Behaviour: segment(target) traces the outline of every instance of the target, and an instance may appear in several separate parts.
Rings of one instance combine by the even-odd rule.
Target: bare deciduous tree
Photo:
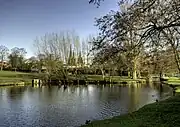
[[[1,45],[0,48],[0,53],[1,67],[1,72],[3,69],[3,63],[6,58],[8,54],[9,49],[5,46]]]

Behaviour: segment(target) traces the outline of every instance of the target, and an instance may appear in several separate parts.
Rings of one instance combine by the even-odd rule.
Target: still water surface
[[[115,116],[124,114],[129,112],[134,111],[146,104],[150,103],[155,102],[156,99],[162,99],[167,96],[171,94],[170,89],[164,85],[160,91],[159,85],[134,85],[136,84],[128,86],[108,86],[110,85],[102,86],[91,85],[85,86],[72,86],[65,89],[62,87],[52,87],[32,88],[31,86],[21,87],[0,87],[0,127],[63,127],[76,127],[84,124],[86,120],[98,120],[108,118]]]

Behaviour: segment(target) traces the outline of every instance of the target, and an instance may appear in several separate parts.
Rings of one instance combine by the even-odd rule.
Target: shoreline
[[[30,81],[17,81],[15,82],[3,82],[1,83],[0,81],[0,87],[11,86],[25,86],[31,83]]]
[[[140,79],[134,80],[130,80],[128,79],[127,81],[127,79],[112,81],[111,82],[106,80],[102,81],[103,80],[83,80],[79,79],[81,80],[71,80],[67,82],[70,85],[85,85],[89,84],[102,85],[127,85],[131,83],[139,83],[143,84],[147,81]],[[25,80],[21,79],[22,80],[13,80],[9,81],[3,80],[3,82],[0,82],[0,86],[13,86],[25,84],[31,84],[33,79],[29,79]],[[60,82],[62,83],[60,84],[56,84],[56,80],[54,81],[52,79],[52,83],[54,82],[55,84],[54,83],[55,87],[57,85],[63,85],[63,82],[65,82],[64,80]]]
[[[176,127],[180,126],[180,119],[179,121],[180,116],[179,111],[180,113],[180,107],[179,109],[180,101],[180,94],[175,95],[177,96],[169,96],[158,102],[151,103],[144,106],[139,109],[138,110],[131,113],[126,114],[113,117],[109,119],[99,120],[93,121],[90,123],[86,125],[81,125],[81,127],[105,127],[103,126],[110,127],[121,127],[119,126],[126,127],[140,127],[138,126],[147,127],[152,127],[168,126],[172,126],[172,125]],[[178,120],[177,118],[178,116]]]

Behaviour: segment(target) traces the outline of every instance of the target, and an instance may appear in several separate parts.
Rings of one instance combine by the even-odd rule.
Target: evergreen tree
[[[83,64],[83,59],[80,51],[79,53],[78,60],[77,61],[78,65],[82,66]]]
[[[71,65],[73,66],[77,65],[76,64],[75,52],[73,50],[72,60],[70,61],[72,61]]]
[[[73,59],[72,50],[72,46],[70,44],[70,49],[68,61],[68,65],[72,65],[72,57]]]

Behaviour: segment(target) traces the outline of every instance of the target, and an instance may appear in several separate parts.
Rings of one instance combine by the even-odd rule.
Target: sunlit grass
[[[176,77],[171,77],[167,78],[164,78],[168,80],[163,82],[170,85],[179,86],[180,84],[180,78]]]
[[[144,79],[140,79],[134,80],[126,76],[105,76],[105,80],[108,81],[111,79],[111,81],[141,81]],[[103,81],[103,76],[101,75],[85,75],[87,79],[88,80],[92,80]]]
[[[9,84],[17,83],[18,82],[31,82],[31,78],[32,79],[37,76],[37,74],[29,73],[18,72],[10,71],[0,71],[0,85]]]
[[[21,72],[7,71],[0,71],[0,84],[4,83],[15,82],[29,82],[34,78],[40,76],[36,73],[25,73]],[[144,79],[140,79],[134,80],[126,76],[107,76],[106,74],[105,79],[106,81],[110,81],[111,80],[113,82],[123,82],[140,81],[145,81]],[[90,81],[102,81],[104,80],[102,75],[82,75],[77,79],[80,79]],[[68,77],[70,78],[69,79],[73,80],[77,78],[78,77],[73,77],[72,75]]]
[[[176,88],[175,92],[178,93],[180,93],[180,87],[176,87]]]

